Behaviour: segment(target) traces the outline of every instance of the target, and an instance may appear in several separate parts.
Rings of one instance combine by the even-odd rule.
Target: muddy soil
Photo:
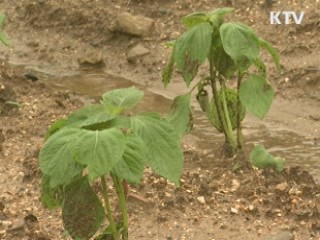
[[[4,0],[0,2],[0,9],[7,14],[5,30],[14,48],[10,50],[1,45],[0,55],[2,59],[0,85],[0,239],[10,240],[21,239],[67,239],[58,211],[49,211],[43,208],[39,200],[39,183],[41,175],[38,168],[38,153],[43,143],[46,130],[53,121],[66,115],[80,107],[97,100],[74,92],[76,89],[60,90],[69,85],[62,80],[72,76],[78,76],[87,71],[107,74],[129,79],[136,84],[170,98],[182,93],[185,89],[178,74],[169,90],[164,91],[160,81],[161,71],[168,58],[169,50],[164,47],[164,43],[178,36],[183,30],[180,21],[181,17],[193,11],[205,11],[224,6],[226,1],[194,0],[182,1],[130,0],[121,1],[103,0],[54,1],[33,0],[18,1]],[[145,179],[140,187],[131,186],[129,196],[130,234],[132,239],[218,240],[272,239],[269,234],[275,234],[278,240],[283,233],[289,239],[303,240],[308,239],[320,240],[320,197],[319,176],[313,176],[302,167],[305,159],[301,159],[301,167],[288,167],[282,175],[271,171],[232,171],[233,161],[220,159],[218,152],[205,149],[190,135],[184,140],[185,164],[180,189],[146,170]],[[254,28],[258,34],[272,43],[280,52],[284,70],[280,74],[275,71],[269,57],[265,57],[269,70],[269,79],[277,91],[277,98],[268,118],[312,140],[315,145],[320,144],[319,110],[320,96],[320,8],[318,0],[300,1],[280,1],[268,7],[259,2],[240,0],[232,4],[236,9],[234,16],[235,21],[242,21]],[[115,27],[115,18],[124,11],[154,19],[153,32],[149,36],[139,37],[117,31]],[[291,10],[305,13],[302,25],[269,25],[269,14],[271,10],[278,11]],[[139,43],[151,53],[128,62],[128,52]],[[93,87],[103,84],[100,78],[95,82],[81,77],[83,89],[100,90]],[[56,79],[54,88],[50,79]]]

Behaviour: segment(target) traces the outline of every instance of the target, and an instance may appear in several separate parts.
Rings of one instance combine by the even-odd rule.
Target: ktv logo
[[[303,20],[304,16],[304,12],[297,13],[293,11],[271,11],[270,14],[270,24],[289,24],[293,23],[297,24],[301,24]]]

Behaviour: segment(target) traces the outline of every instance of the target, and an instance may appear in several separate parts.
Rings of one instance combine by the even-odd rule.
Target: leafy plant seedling
[[[179,102],[188,101],[189,95],[176,99],[177,107],[173,107],[167,117],[161,117],[157,112],[146,112],[128,116],[123,113],[129,110],[141,101],[143,97],[143,92],[133,88],[118,89],[107,92],[103,95],[100,103],[87,106],[82,108],[68,116],[68,118],[58,120],[50,127],[46,136],[46,141],[39,154],[40,162],[40,168],[43,174],[41,189],[41,199],[46,207],[51,208],[60,206],[62,210],[62,217],[65,228],[73,239],[89,239],[95,235],[99,235],[95,239],[128,240],[128,218],[126,198],[123,185],[124,181],[134,184],[139,184],[143,175],[144,167],[148,166],[157,173],[171,181],[178,186],[183,164],[183,155],[180,145],[181,136],[187,128],[187,123],[177,129],[173,127],[179,114],[189,115],[189,109],[180,108]],[[112,179],[113,185],[116,191],[121,211],[121,218],[117,221],[111,207],[107,184],[107,179]],[[110,222],[108,226],[99,234],[99,229],[106,218]],[[101,188],[100,195],[92,188],[93,183]]]
[[[242,23],[234,22],[225,22],[224,16],[233,12],[233,8],[221,8],[210,12],[199,12],[190,14],[182,18],[182,22],[186,29],[184,33],[174,41],[171,42],[167,45],[172,47],[172,54],[162,74],[162,81],[165,87],[170,83],[172,76],[173,70],[177,69],[182,76],[185,83],[189,87],[196,77],[198,73],[199,67],[207,61],[209,64],[207,76],[197,81],[191,89],[190,92],[197,90],[197,99],[202,109],[206,114],[213,126],[219,131],[224,133],[227,146],[230,146],[234,155],[238,149],[242,149],[242,145],[241,123],[245,116],[246,110],[258,117],[263,119],[270,107],[275,94],[273,89],[266,79],[266,67],[260,55],[261,48],[267,50],[270,54],[277,68],[280,69],[279,57],[275,49],[265,40],[257,36],[253,30],[248,26]],[[237,80],[237,85],[236,89],[231,89],[227,87],[227,82],[231,80]],[[183,123],[185,116],[181,115],[179,121]],[[189,104],[186,102],[182,102],[178,104]],[[181,107],[187,109],[188,105]]]
[[[285,161],[284,159],[277,157],[272,156],[271,154],[267,152],[267,151],[263,146],[259,145],[255,147],[250,154],[250,161],[252,164],[254,166],[260,169],[272,168],[280,172],[284,169]]]

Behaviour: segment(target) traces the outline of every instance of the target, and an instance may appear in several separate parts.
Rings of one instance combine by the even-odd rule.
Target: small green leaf
[[[214,10],[209,13],[210,16],[212,16],[216,15],[222,17],[223,17],[228,14],[234,11],[234,8],[226,7],[222,7],[224,8],[219,8]]]
[[[177,185],[179,185],[179,180],[182,172],[183,160],[183,155],[180,146],[180,139],[176,132],[169,122],[165,120],[161,119],[157,116],[158,114],[141,114],[131,117],[131,129],[140,136],[143,141],[146,148],[147,153],[147,164],[156,172],[173,182]]]
[[[73,113],[70,115],[65,123],[65,126],[79,127],[79,128],[88,126],[100,123],[106,122],[115,118],[116,116],[108,111],[107,107],[102,104],[95,104],[87,106],[86,106]]]
[[[281,68],[280,63],[280,59],[278,54],[275,48],[273,48],[271,44],[265,40],[261,38],[259,38],[259,45],[268,51],[272,58],[274,63],[275,63],[277,70],[280,70]]]
[[[97,178],[110,172],[111,170],[122,158],[126,144],[125,137],[119,129],[113,128],[99,131],[92,131],[81,129],[81,134],[78,134],[78,136],[74,143],[75,160],[83,165],[87,165],[89,173],[88,174],[90,180],[93,180]]]
[[[55,134],[50,137],[45,143],[41,150],[39,155],[40,163],[40,168],[43,174],[50,177],[50,184],[51,188],[61,185],[63,185],[71,181],[73,177],[81,173],[84,168],[85,167],[74,161],[74,143],[81,134],[81,129],[65,127],[60,130]]]
[[[266,67],[263,61],[259,58],[257,58],[257,60],[256,58],[254,62],[253,62],[256,67],[257,67],[259,74],[260,75],[264,77],[265,79],[266,75]]]
[[[207,22],[209,19],[207,15],[207,14],[200,12],[195,12],[197,13],[192,13],[182,18],[182,21],[185,27],[190,28],[191,28],[201,23]]]
[[[284,159],[276,157],[274,157],[269,153],[266,150],[263,146],[259,145],[258,145],[251,151],[250,156],[250,161],[252,165],[260,169],[271,168],[272,168],[280,172],[284,169],[285,161]]]
[[[174,48],[170,58],[169,61],[165,67],[162,72],[162,84],[163,82],[165,89],[169,83],[170,83],[173,71],[175,61],[174,63],[174,56],[175,48]]]
[[[12,47],[7,38],[5,34],[0,30],[0,41],[5,45],[10,48]]]
[[[7,37],[6,36],[3,32],[2,29],[4,24],[5,16],[5,15],[1,13],[0,16],[0,41],[5,45],[10,48],[12,47],[8,41]]]
[[[95,131],[96,130],[101,130],[109,128],[126,129],[130,128],[130,122],[129,118],[125,116],[119,115],[113,119],[106,122],[99,123],[93,124],[82,128],[89,130]]]
[[[62,187],[60,186],[53,188],[50,187],[50,177],[45,175],[43,175],[41,179],[41,195],[40,199],[42,203],[45,207],[49,209],[53,209],[61,205],[62,203]]]
[[[105,216],[104,209],[99,199],[95,193],[92,189],[86,176],[73,181],[64,188],[64,199],[62,209],[62,217],[64,225],[67,230],[73,239],[89,239],[96,233],[103,221]]]
[[[234,60],[240,70],[246,70],[254,60],[259,57],[259,43],[258,38],[250,27],[240,23],[223,23],[220,28],[220,34],[222,42],[223,47],[226,53]]]
[[[187,94],[179,96],[177,96],[174,100],[169,113],[167,117],[166,117],[168,121],[172,124],[174,128],[177,132],[180,137],[187,133],[190,128],[191,122],[189,121],[193,118],[190,118],[191,113],[190,104],[191,93],[187,93]]]
[[[218,29],[223,23],[224,21],[224,16],[234,11],[234,9],[232,8],[226,7],[224,8],[219,8],[211,12],[208,13],[210,22]]]
[[[46,133],[45,137],[45,141],[47,141],[47,139],[63,127],[65,126],[66,119],[59,119],[55,121],[49,128]]]
[[[207,113],[209,110],[209,96],[207,90],[206,91],[203,87],[198,89],[198,93],[196,94],[196,98],[203,112]]]
[[[270,107],[274,98],[275,93],[270,84],[267,83],[265,79],[261,76],[257,75],[250,75],[248,79],[242,83],[240,87],[239,94],[240,99],[243,104],[247,109],[249,111],[261,119],[263,119]]]
[[[144,165],[146,157],[146,153],[145,146],[143,142],[140,137],[136,134],[126,134],[126,145],[122,159],[118,162],[112,170],[112,173],[118,177],[126,180],[130,183],[135,184],[139,184],[141,179],[143,175]]]
[[[172,48],[173,48],[176,42],[176,40],[171,40],[173,41],[169,41],[165,43],[165,47]]]
[[[181,72],[188,87],[197,73],[199,67],[206,59],[209,53],[211,47],[212,33],[213,30],[209,23],[205,22],[206,23],[201,23],[193,27],[188,30],[181,36],[177,40],[175,45],[174,58],[177,67]]]
[[[134,87],[130,87],[130,88],[117,89],[104,93],[102,97],[102,103],[110,109],[113,113],[118,114],[125,110],[129,109],[133,107],[141,101],[143,97],[143,92],[139,90]]]

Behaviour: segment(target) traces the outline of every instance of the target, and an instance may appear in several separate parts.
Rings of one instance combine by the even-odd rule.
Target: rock
[[[281,183],[280,183],[275,186],[275,189],[281,192],[285,191],[288,186],[289,185],[285,182]]]
[[[8,230],[9,231],[15,231],[22,230],[24,227],[25,223],[24,219],[19,219],[15,221],[14,221],[11,226]]]
[[[146,55],[150,53],[149,49],[145,48],[142,44],[139,44],[135,46],[128,51],[127,55],[127,59],[129,62],[133,62],[134,61],[138,58]]]
[[[232,179],[232,186],[230,190],[230,192],[234,192],[238,190],[240,186],[240,182],[236,179]]]
[[[236,208],[231,207],[230,212],[234,214],[238,214],[239,212],[240,211]]]
[[[33,82],[39,80],[39,78],[34,74],[30,72],[27,73],[23,76],[27,79],[32,81]]]
[[[206,202],[204,196],[200,196],[198,198],[197,196],[197,200],[202,204],[205,204]]]
[[[78,62],[80,66],[85,66],[97,67],[101,67],[105,66],[104,59],[103,61],[102,53],[100,52],[90,52],[86,54],[79,57],[78,58]]]
[[[154,20],[152,19],[141,16],[136,16],[126,12],[119,15],[116,22],[116,30],[122,32],[133,35],[142,36],[144,37],[150,35],[152,28],[154,24]]]
[[[293,234],[290,232],[286,231],[282,231],[280,232],[279,232],[275,234],[270,235],[262,237],[261,240],[293,240],[295,239]]]

